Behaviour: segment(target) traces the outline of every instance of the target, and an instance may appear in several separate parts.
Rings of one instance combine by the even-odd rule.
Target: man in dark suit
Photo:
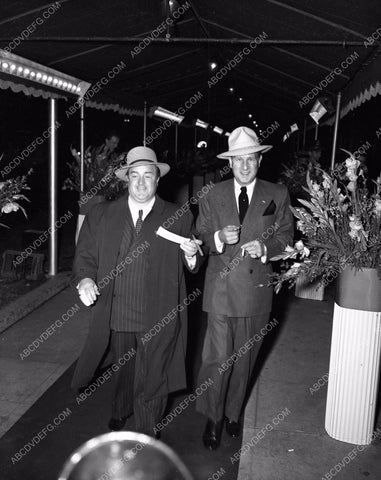
[[[136,147],[128,152],[125,165],[115,172],[118,177],[128,182],[129,194],[116,201],[103,203],[95,206],[86,217],[79,238],[74,261],[74,275],[81,300],[87,305],[92,305],[90,327],[87,340],[76,367],[72,385],[77,388],[87,385],[97,369],[111,356],[113,363],[109,373],[115,384],[112,415],[109,425],[110,430],[121,430],[129,416],[134,415],[136,430],[153,436],[155,425],[160,421],[166,405],[167,396],[170,392],[185,388],[186,312],[186,295],[183,265],[195,272],[197,268],[197,251],[202,241],[190,240],[193,220],[190,212],[164,201],[156,195],[159,179],[169,171],[169,165],[158,162],[154,151],[146,147]],[[180,245],[156,235],[156,231],[163,223],[168,226],[170,218],[171,232],[186,238]]]
[[[197,228],[210,253],[206,274],[203,304],[203,310],[208,312],[208,324],[203,350],[199,380],[211,377],[214,383],[197,401],[197,410],[208,418],[203,438],[204,445],[211,450],[219,447],[225,415],[227,433],[235,438],[241,433],[240,417],[247,388],[257,355],[268,325],[272,303],[272,289],[266,287],[258,288],[259,284],[266,284],[272,270],[269,259],[283,251],[287,244],[292,243],[293,231],[293,221],[287,187],[258,179],[257,175],[262,159],[262,154],[271,149],[271,145],[261,145],[254,131],[245,127],[239,127],[229,135],[229,150],[217,156],[228,160],[235,178],[218,184],[200,200],[200,212],[197,222]]]

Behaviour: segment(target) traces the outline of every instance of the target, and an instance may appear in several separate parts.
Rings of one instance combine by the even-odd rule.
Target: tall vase
[[[340,273],[334,309],[328,385],[325,424],[326,431],[332,437],[343,442],[360,445],[367,445],[371,443],[374,428],[380,364],[381,342],[381,281],[378,277],[376,269],[363,268],[360,272],[348,267]]]
[[[300,298],[313,300],[317,300],[322,301],[324,298],[324,292],[325,288],[324,285],[319,284],[319,281],[310,282],[306,276],[301,276],[297,278],[295,286],[295,296]]]

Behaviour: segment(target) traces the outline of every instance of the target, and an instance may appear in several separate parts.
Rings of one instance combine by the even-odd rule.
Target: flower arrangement
[[[114,172],[120,165],[126,154],[118,154],[109,151],[106,145],[102,144],[99,148],[90,146],[85,150],[84,161],[85,180],[84,183],[84,193],[88,192],[91,188],[95,187],[99,195],[104,195],[109,198],[116,198],[123,194],[127,188],[127,184],[114,175]],[[62,189],[76,190],[81,193],[80,178],[80,154],[74,147],[70,148],[71,153],[74,158],[73,162],[67,164],[69,168],[69,176],[64,182]]]
[[[319,145],[315,145],[311,151],[301,152],[295,153],[290,161],[282,165],[283,169],[280,173],[280,182],[286,185],[290,193],[293,203],[298,197],[307,198],[306,195],[305,187],[307,187],[306,180],[307,171],[312,179],[318,178],[321,166],[318,160],[321,156],[316,153],[320,153]]]
[[[20,193],[24,190],[31,190],[27,185],[27,178],[32,172],[31,168],[26,175],[13,178],[0,182],[0,215],[18,211],[20,209],[27,218],[25,209],[19,204],[19,200],[23,200],[30,201],[24,194]],[[1,226],[8,228],[6,224],[0,223],[0,227]]]
[[[271,259],[285,261],[281,272],[273,274],[269,284],[274,286],[277,293],[284,282],[288,282],[291,288],[302,275],[310,281],[318,280],[325,286],[347,266],[351,266],[357,270],[364,268],[376,268],[381,279],[381,175],[373,182],[375,186],[373,194],[368,188],[369,181],[365,177],[361,162],[350,153],[343,149],[350,156],[329,174],[320,169],[320,181],[312,180],[308,171],[306,191],[309,199],[298,199],[304,207],[290,207],[297,220],[297,229],[302,233],[302,239],[295,243],[294,247],[288,246],[282,254]]]

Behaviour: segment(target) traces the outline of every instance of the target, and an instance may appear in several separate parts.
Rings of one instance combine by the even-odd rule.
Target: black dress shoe
[[[111,418],[108,424],[108,428],[112,431],[118,431],[122,430],[125,424],[128,417],[124,416],[126,417],[115,418]]]
[[[232,421],[227,418],[226,419],[226,431],[230,437],[236,438],[240,436],[241,430],[241,426],[240,421],[236,422]]]
[[[223,424],[223,419],[217,422],[211,421],[213,420],[208,419],[204,433],[202,438],[205,447],[209,450],[214,450],[218,448],[220,444]]]

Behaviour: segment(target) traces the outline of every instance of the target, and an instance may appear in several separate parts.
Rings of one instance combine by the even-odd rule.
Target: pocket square
[[[276,207],[276,205],[272,199],[270,203],[267,207],[263,214],[263,216],[271,215],[275,213]]]

